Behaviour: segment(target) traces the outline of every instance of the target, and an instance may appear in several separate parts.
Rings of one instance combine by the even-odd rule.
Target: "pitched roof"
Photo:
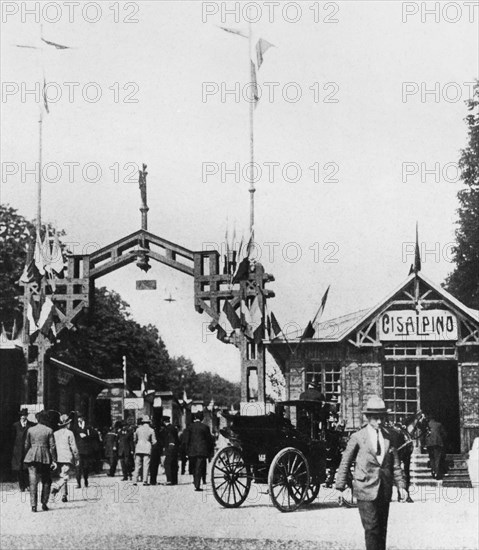
[[[375,306],[369,309],[364,309],[342,316],[325,321],[319,324],[315,327],[316,331],[313,338],[303,340],[303,342],[337,342],[342,340],[352,332],[387,309],[393,298],[406,287],[416,276],[413,272],[395,289]],[[461,313],[471,320],[477,323],[479,322],[479,311],[468,307],[463,304],[445,289],[431,281],[419,272],[417,276],[424,283],[438,293],[451,308],[457,312]],[[301,330],[288,335],[288,341],[294,343],[299,342],[303,331]],[[285,342],[283,338],[276,338],[271,344],[281,343]]]

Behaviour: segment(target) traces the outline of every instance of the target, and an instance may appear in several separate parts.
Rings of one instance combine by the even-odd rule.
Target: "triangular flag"
[[[14,318],[11,335],[11,340],[12,340],[16,339],[17,333],[17,327],[16,318]]]
[[[35,263],[34,254],[34,247],[31,240],[27,243],[27,254],[25,266],[21,277],[20,278],[20,283],[28,284],[34,282],[38,282],[41,280],[41,276]]]
[[[249,276],[250,266],[249,258],[245,257],[239,264],[235,274],[234,275],[232,281],[233,285],[241,281],[246,280],[247,280]]]
[[[5,342],[9,340],[7,333],[4,326],[3,321],[1,324],[1,329],[0,340],[3,342]]]
[[[419,243],[418,236],[418,224],[416,221],[416,235],[415,252],[414,265],[413,272],[416,274],[420,272],[421,270],[421,259]]]
[[[325,308],[326,303],[330,287],[330,285],[329,285],[324,294],[317,312],[311,323],[313,327],[316,323],[317,319],[321,316]]]
[[[250,311],[246,304],[244,300],[241,300],[240,302],[241,322],[242,328],[245,334],[248,338],[252,339],[254,335],[252,331],[252,319]]]
[[[53,317],[55,310],[54,304],[50,298],[46,297],[42,305],[38,321],[38,327],[41,333],[47,336],[52,328],[53,324]]]
[[[256,343],[261,342],[262,338],[263,316],[262,311],[260,305],[258,296],[256,296],[253,301],[250,311],[251,319],[251,332],[253,333],[253,337]]]
[[[39,230],[37,228],[36,236],[34,252],[34,261],[40,275],[42,277],[45,273],[45,265],[43,245],[40,234]]]
[[[46,93],[46,80],[44,77],[43,87],[43,91],[42,96],[43,94],[43,102],[44,108],[47,114],[50,114],[48,101]]]
[[[58,235],[56,230],[54,234],[54,239],[51,254],[51,267],[52,271],[58,275],[62,275],[65,268],[65,263]]]
[[[30,298],[29,303],[27,307],[27,318],[29,322],[29,335],[31,336],[37,332],[38,330],[39,306],[38,302],[34,300],[33,294],[30,294]]]
[[[63,45],[50,41],[47,40],[43,38],[41,38],[42,41],[48,45],[55,47],[56,49],[60,49],[62,50],[67,49],[71,49],[70,47]]]
[[[48,226],[46,226],[44,239],[42,245],[44,265],[45,271],[50,274],[52,270],[52,255],[51,251],[50,238]]]
[[[233,330],[241,328],[241,321],[230,302],[226,301],[224,305],[223,310]]]
[[[217,338],[222,341],[224,341],[230,336],[234,329],[229,321],[223,307],[218,320],[217,329]]]
[[[308,339],[313,337],[315,333],[315,330],[311,321],[309,321],[307,326],[302,335],[300,341],[305,340],[303,339]]]
[[[245,38],[248,38],[248,35],[242,31],[235,29],[221,26],[217,26],[221,29],[227,32],[238,35]]]
[[[273,312],[271,312],[270,317],[270,323],[271,327],[269,335],[271,340],[273,340],[278,337],[281,333],[282,331],[280,326]]]
[[[269,48],[274,47],[274,45],[267,41],[261,38],[260,37],[256,44],[256,51],[257,61],[256,59],[258,69],[260,68],[263,62],[263,57],[265,53]]]

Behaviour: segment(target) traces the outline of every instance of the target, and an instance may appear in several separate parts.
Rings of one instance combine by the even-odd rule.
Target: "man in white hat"
[[[71,423],[71,419],[67,414],[62,414],[59,420],[59,428],[54,434],[55,442],[57,450],[57,463],[59,471],[59,480],[53,484],[51,493],[53,497],[62,490],[62,502],[67,502],[67,485],[69,477],[69,473],[71,466],[79,463],[79,454],[76,443],[74,434],[70,429]]]
[[[150,458],[152,447],[157,442],[155,433],[151,426],[151,421],[149,416],[142,416],[142,424],[137,429],[134,435],[135,451],[135,468],[133,476],[133,484],[137,485],[141,466],[143,473],[143,485],[149,485],[148,478],[150,462]]]
[[[405,501],[407,497],[404,475],[401,469],[397,451],[391,444],[389,437],[381,428],[384,419],[387,413],[387,409],[383,400],[377,396],[373,396],[368,400],[366,408],[363,412],[367,419],[367,425],[352,435],[344,452],[337,474],[336,487],[338,491],[346,490],[348,477],[352,463],[355,462],[353,481],[353,492],[357,499],[359,511],[365,534],[366,550],[386,550],[387,524],[393,484],[397,485],[401,498]]]

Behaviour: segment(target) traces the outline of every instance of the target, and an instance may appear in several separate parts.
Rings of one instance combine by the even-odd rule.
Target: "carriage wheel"
[[[296,510],[303,502],[307,494],[310,483],[309,467],[306,458],[299,450],[292,447],[288,447],[280,451],[274,458],[269,469],[268,479],[269,493],[274,505],[282,512],[290,512]]]
[[[213,493],[216,500],[223,506],[227,508],[239,507],[244,502],[248,495],[251,483],[250,467],[246,465],[240,449],[233,446],[229,446],[218,451],[213,460],[211,472],[211,478]]]
[[[320,484],[317,482],[311,481],[307,491],[306,496],[303,502],[303,505],[308,505],[312,503],[316,498],[318,495],[320,488]]]

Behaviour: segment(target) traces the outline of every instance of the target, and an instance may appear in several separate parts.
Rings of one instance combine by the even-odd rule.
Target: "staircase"
[[[468,472],[466,460],[465,456],[461,454],[450,454],[446,455],[446,461],[449,466],[449,470],[442,480],[436,480],[431,477],[430,469],[428,465],[429,458],[427,454],[413,454],[411,458],[411,485],[420,486],[464,487],[468,488],[472,487]]]

